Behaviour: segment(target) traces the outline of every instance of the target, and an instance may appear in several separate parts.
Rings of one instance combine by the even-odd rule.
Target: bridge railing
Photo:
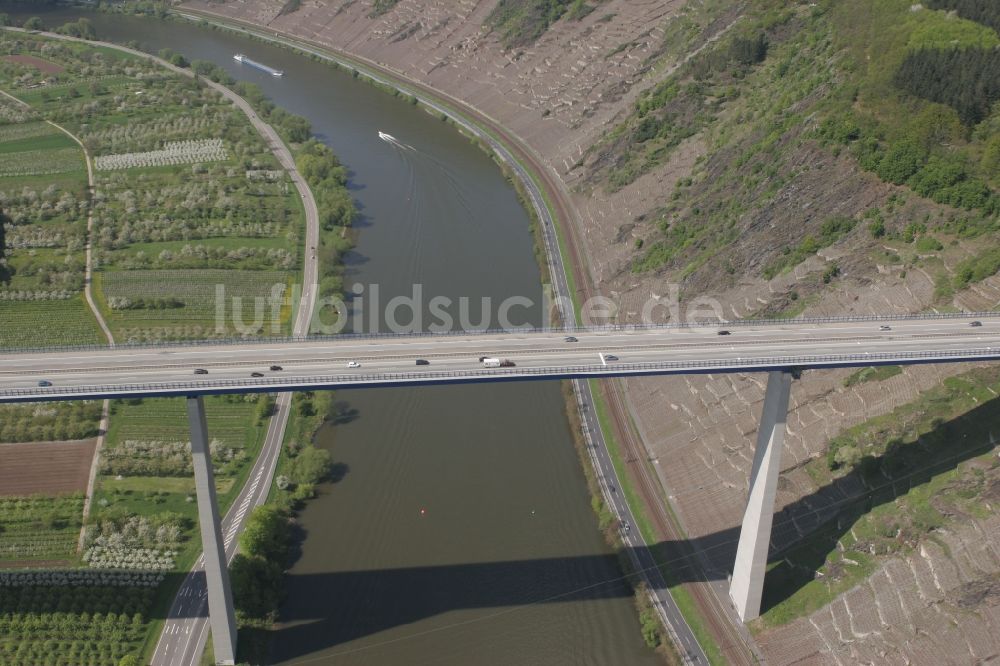
[[[976,361],[1000,359],[1000,348],[980,348],[976,349],[914,352],[865,352],[846,354],[759,357],[636,363],[618,362],[606,365],[588,365],[475,369],[451,371],[428,371],[346,374],[298,377],[268,377],[256,379],[231,379],[57,387],[37,387],[0,390],[0,400],[28,396],[39,399],[71,399],[77,395],[131,395],[184,394],[240,392],[293,391],[298,387],[307,387],[347,385],[351,386],[416,383],[446,383],[450,381],[489,381],[577,377],[623,376],[633,374],[688,374],[719,372],[757,372],[776,369],[807,369],[811,368]]]
[[[444,331],[417,331],[402,333],[382,332],[324,335],[222,338],[214,339],[119,343],[113,346],[97,344],[32,347],[0,348],[0,355],[43,352],[50,353],[77,351],[107,351],[113,349],[155,349],[183,347],[302,343],[317,343],[346,340],[372,340],[394,338],[414,338],[556,333],[566,334],[605,333],[668,330],[746,328],[791,325],[936,320],[948,320],[1000,318],[998,311],[885,315],[862,315],[774,319],[749,319],[725,321],[704,321],[651,324],[610,324],[589,326],[571,325],[552,327],[498,328]]]

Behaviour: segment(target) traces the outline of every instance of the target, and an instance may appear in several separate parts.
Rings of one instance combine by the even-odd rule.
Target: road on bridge
[[[245,343],[8,353],[0,355],[0,402],[117,397],[128,395],[186,395],[219,392],[241,392],[559,378],[761,371],[778,367],[812,368],[989,360],[1000,358],[1000,313],[868,321],[746,322],[728,327],[603,329],[573,331],[577,342],[567,342],[563,331],[396,336],[342,336],[318,340],[264,341]],[[514,367],[488,368],[479,360],[485,356],[511,360]],[[270,371],[272,364],[283,370]],[[417,366],[417,358],[428,362]]]

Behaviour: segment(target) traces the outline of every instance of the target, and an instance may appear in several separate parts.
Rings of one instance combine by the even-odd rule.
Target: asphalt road
[[[565,342],[565,333],[554,331],[403,336],[341,337],[315,341],[308,340],[73,351],[0,354],[0,402],[113,397],[127,395],[186,395],[217,392],[238,392],[528,379],[764,371],[778,367],[814,368],[1000,359],[1000,315],[974,315],[983,325],[971,327],[972,317],[863,321],[747,323],[722,329],[718,327],[574,331],[577,342]],[[483,356],[509,359],[515,367],[487,368],[478,360]],[[281,372],[268,371],[271,364],[283,367]],[[428,360],[428,365],[416,365],[416,359]],[[37,386],[43,380],[52,386]]]
[[[198,560],[181,585],[171,607],[151,662],[152,666],[196,666],[200,663],[209,632],[208,614],[202,556]],[[282,393],[278,397],[261,452],[243,488],[222,521],[222,528],[227,562],[231,561],[237,551],[238,537],[251,511],[266,500],[281,448],[285,428],[288,421],[291,393]]]
[[[623,486],[613,465],[594,407],[593,397],[588,382],[575,379],[574,384],[584,435],[598,482],[609,507],[618,520],[619,536],[631,559],[636,572],[644,581],[651,596],[655,610],[660,616],[673,644],[686,664],[709,664],[708,659],[673,599],[654,557],[637,528],[637,523],[625,498],[625,493],[617,490]]]

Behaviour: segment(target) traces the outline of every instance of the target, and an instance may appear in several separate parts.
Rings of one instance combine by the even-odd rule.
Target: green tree
[[[900,185],[907,181],[921,166],[926,158],[926,152],[913,140],[902,140],[889,148],[879,162],[876,171],[879,176],[885,181]]]
[[[37,16],[33,16],[26,20],[23,25],[23,28],[27,30],[37,30],[44,31],[46,28],[42,20]]]
[[[275,614],[280,603],[283,584],[281,566],[275,562],[258,557],[250,557],[238,552],[230,566],[230,576],[233,590],[234,604],[237,611],[244,615],[255,618],[264,618]]]
[[[325,479],[329,474],[332,467],[332,460],[330,454],[327,450],[314,447],[310,445],[304,448],[291,462],[289,466],[289,475],[293,481],[299,484],[315,484]]]
[[[253,511],[239,540],[241,550],[249,556],[256,556],[275,562],[284,562],[287,556],[287,551],[290,538],[290,531],[287,514],[278,507],[271,505],[263,505]]]
[[[139,666],[139,662],[137,656],[131,655],[126,655],[121,658],[118,663],[118,666]]]

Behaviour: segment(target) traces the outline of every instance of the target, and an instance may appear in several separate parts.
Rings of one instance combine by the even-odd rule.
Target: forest
[[[923,49],[908,55],[894,77],[895,84],[905,91],[928,100],[948,105],[956,110],[963,123],[970,127],[979,123],[989,116],[992,105],[1000,99],[1000,49],[961,48],[944,50],[934,49]]]
[[[992,0],[926,0],[925,4],[928,8],[953,11],[963,18],[986,25],[1000,32],[1000,4]]]

